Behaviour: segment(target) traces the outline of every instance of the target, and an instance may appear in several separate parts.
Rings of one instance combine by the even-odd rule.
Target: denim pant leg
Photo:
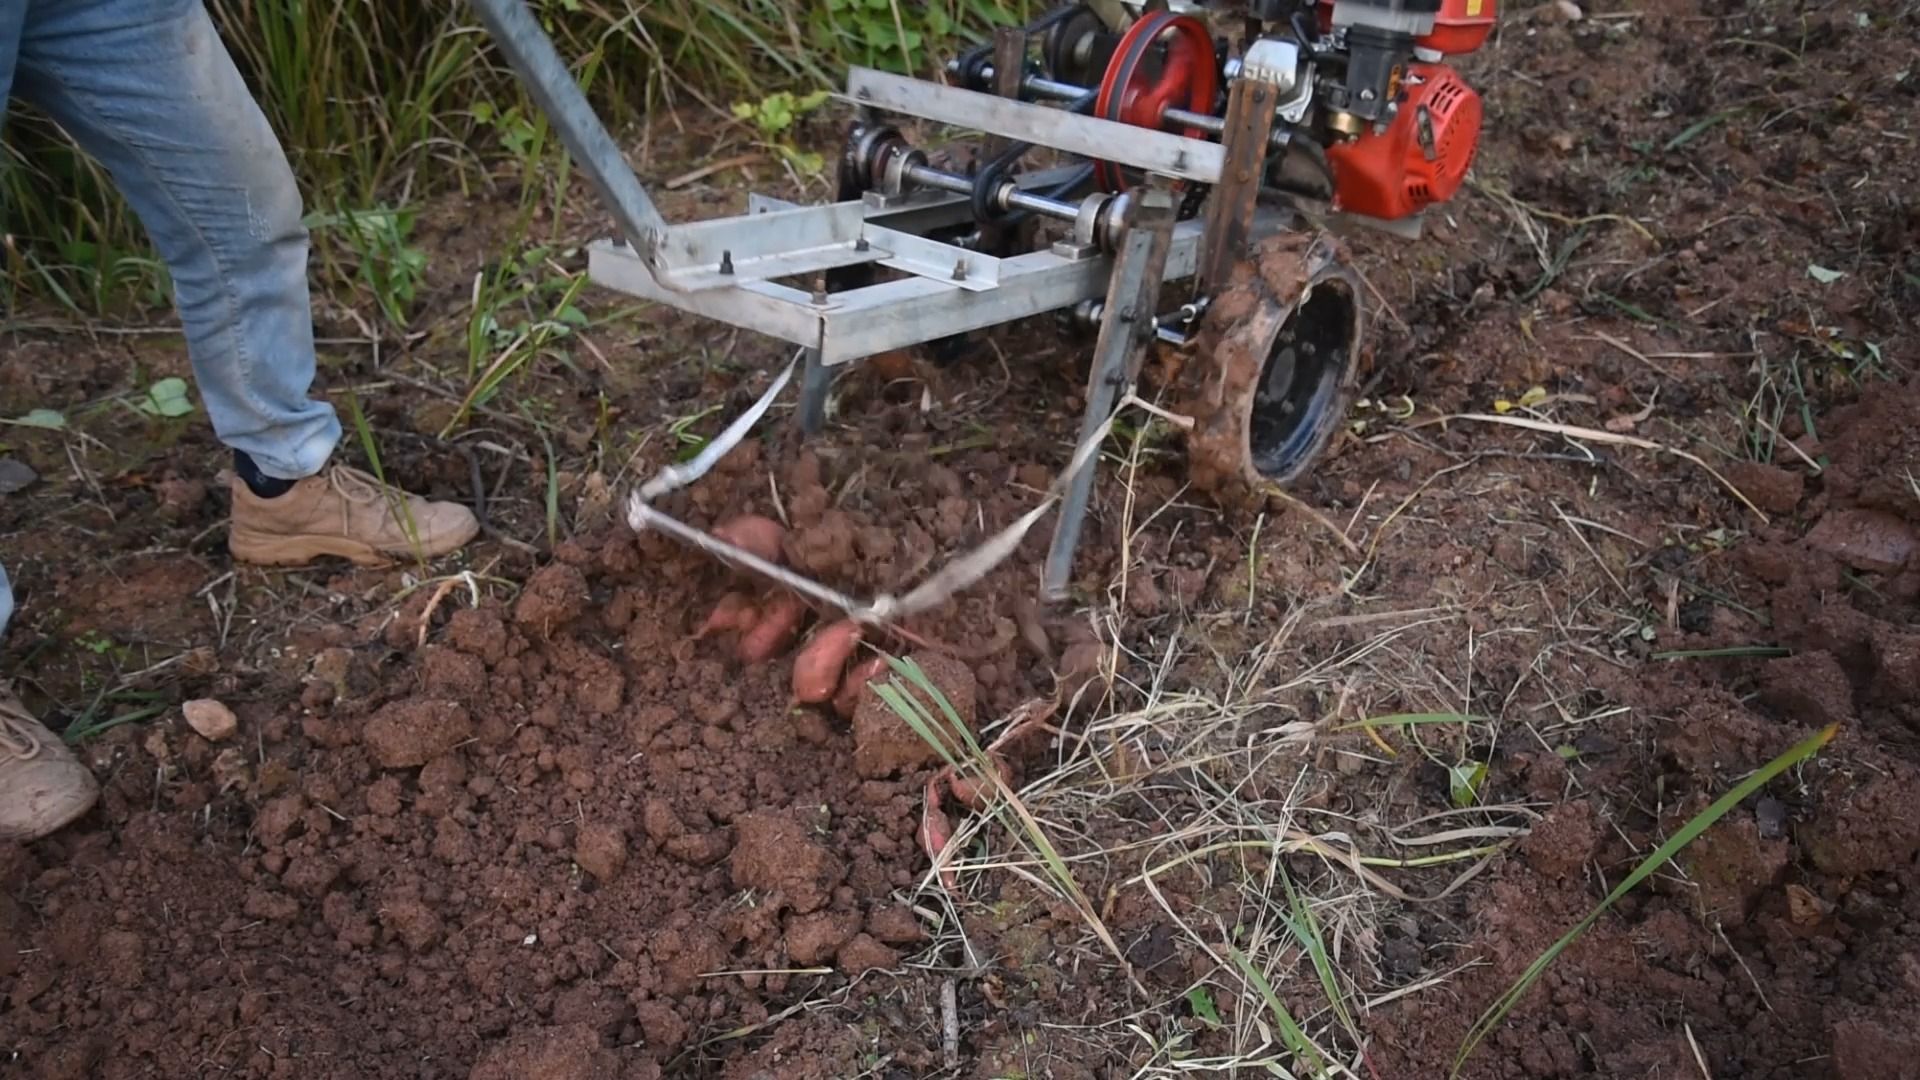
[[[340,438],[340,422],[331,406],[308,397],[316,368],[307,278],[308,239],[298,189],[284,153],[199,0],[0,0],[0,11],[25,3],[13,92],[45,110],[106,168],[147,229],[172,275],[199,390],[217,434],[227,445],[245,452],[270,476],[297,480],[323,468]]]
[[[6,574],[4,566],[0,564],[0,637],[4,637],[5,631],[13,611],[14,603],[9,581]]]

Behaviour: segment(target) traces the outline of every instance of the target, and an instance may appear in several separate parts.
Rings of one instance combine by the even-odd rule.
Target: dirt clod
[[[624,832],[619,826],[602,822],[582,825],[576,838],[574,858],[583,870],[602,882],[611,881],[625,868],[628,858],[627,840]]]
[[[531,576],[515,603],[513,617],[517,625],[542,637],[550,635],[553,630],[570,622],[582,614],[591,596],[585,578],[580,569],[565,563],[552,563]]]
[[[1810,547],[1828,554],[1857,570],[1879,573],[1894,573],[1906,565],[1920,542],[1913,527],[1894,515],[1880,511],[1859,509],[1843,509],[1826,513],[1807,536],[1806,541]]]
[[[447,752],[473,735],[473,723],[466,709],[452,702],[427,699],[407,699],[387,705],[366,721],[362,737],[375,761],[384,768],[403,768],[419,766]]]
[[[874,970],[890,970],[899,964],[900,956],[898,952],[882,944],[869,935],[862,933],[855,936],[838,950],[836,965],[843,974],[854,975]]]
[[[1801,473],[1752,461],[1738,461],[1727,466],[1725,474],[1730,482],[1763,510],[1771,514],[1789,514],[1797,508],[1805,491],[1805,476]]]
[[[487,1054],[471,1071],[468,1080],[621,1080],[622,1075],[617,1054],[601,1047],[598,1033],[588,1024],[577,1023],[516,1033]]]
[[[875,694],[862,695],[853,718],[855,770],[863,777],[882,778],[941,761],[940,750],[916,733],[913,727]],[[963,663],[941,654],[914,654],[914,659],[968,729],[976,729],[976,683],[974,673]],[[919,700],[938,724],[947,725],[948,717],[936,702],[915,687],[909,686],[907,692]],[[956,740],[949,745],[953,751],[963,751],[965,746]]]
[[[807,914],[823,907],[847,874],[845,866],[808,829],[788,813],[759,811],[735,819],[736,841],[731,854],[731,879],[735,886],[778,895],[797,914]]]
[[[861,921],[858,912],[838,912],[822,911],[795,918],[788,925],[785,939],[790,960],[804,966],[813,966],[828,960],[859,932]]]

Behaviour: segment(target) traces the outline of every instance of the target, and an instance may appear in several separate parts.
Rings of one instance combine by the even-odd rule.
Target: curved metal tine
[[[760,398],[703,448],[690,462],[669,464],[639,489],[639,498],[649,502],[698,480],[739,443],[765,414],[791,379],[795,366],[806,350],[799,349]]]

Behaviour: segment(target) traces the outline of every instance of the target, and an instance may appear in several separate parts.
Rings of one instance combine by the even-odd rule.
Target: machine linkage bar
[[[1219,181],[1224,167],[1224,150],[1219,144],[950,86],[945,86],[856,66],[850,70],[847,96],[857,104],[1044,146],[1097,160],[1106,160],[1175,178],[1209,184]]]

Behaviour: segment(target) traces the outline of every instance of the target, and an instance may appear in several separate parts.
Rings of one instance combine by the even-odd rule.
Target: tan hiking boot
[[[365,472],[336,465],[323,473],[297,482],[290,491],[269,500],[254,495],[238,477],[231,478],[232,514],[229,548],[236,561],[268,565],[305,565],[322,556],[342,557],[361,565],[377,565],[410,557],[432,558],[462,548],[479,533],[479,523],[472,512],[460,504],[430,501],[383,485]]]
[[[0,840],[30,842],[48,836],[86,813],[98,799],[99,789],[94,776],[53,733],[32,716],[10,691],[0,687]]]

